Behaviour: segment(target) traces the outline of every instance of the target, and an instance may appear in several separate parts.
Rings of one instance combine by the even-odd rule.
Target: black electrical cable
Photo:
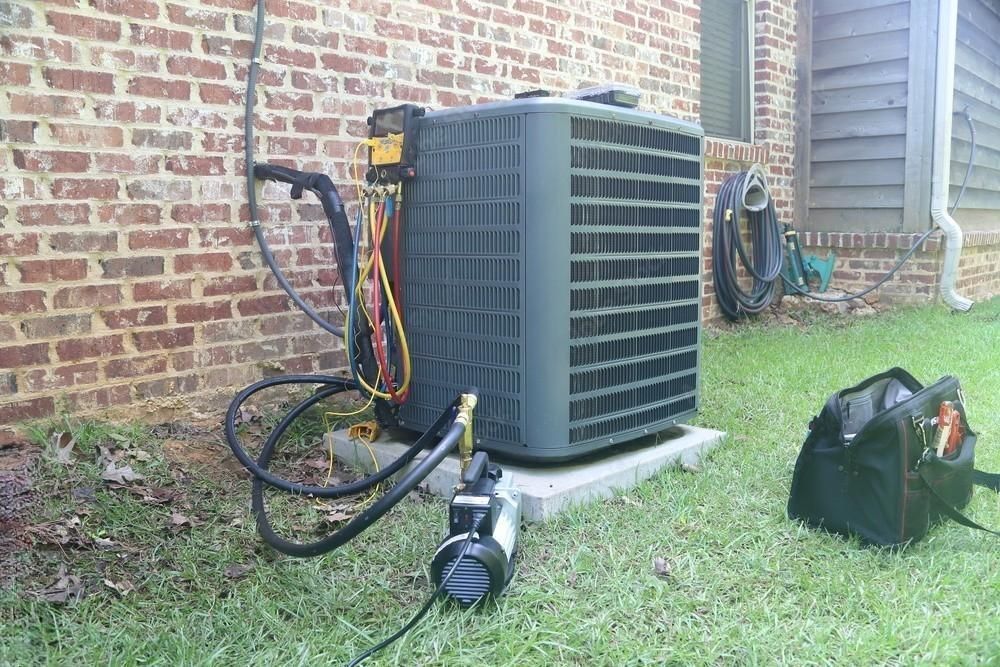
[[[845,302],[861,298],[885,284],[938,228],[932,227],[918,238],[904,255],[885,275],[872,285],[859,292],[836,297],[823,297],[804,290],[790,281],[784,275],[780,276],[785,286],[790,288],[800,295],[818,301],[835,303],[840,302]]]
[[[736,173],[726,179],[720,188],[713,213],[713,275],[715,291],[720,308],[728,319],[737,320],[762,311],[773,301],[775,282],[782,266],[782,239],[772,199],[768,194],[766,205],[758,210],[749,210],[744,203],[746,193],[752,188],[762,188],[766,194],[766,183],[757,171]],[[740,231],[740,222],[745,210],[749,222],[753,258],[748,258]],[[752,279],[750,292],[743,289],[738,282],[737,255]]]
[[[966,190],[972,173],[974,169],[974,163],[977,146],[976,130],[969,106],[966,106],[962,112],[969,128],[971,145],[970,150],[970,156],[965,175],[959,192],[954,203],[949,211],[949,215],[953,214],[957,209]]]
[[[350,662],[346,667],[356,667],[373,654],[388,646],[397,640],[416,625],[425,615],[433,603],[443,591],[446,585],[456,571],[459,564],[468,552],[477,531],[487,513],[483,513],[478,516],[465,539],[458,555],[437,587],[422,607],[409,622],[394,634],[368,649]]]

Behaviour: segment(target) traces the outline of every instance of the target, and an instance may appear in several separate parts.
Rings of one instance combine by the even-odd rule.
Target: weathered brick
[[[0,315],[12,315],[43,312],[47,310],[45,303],[45,292],[40,290],[32,290],[16,291],[0,290]]]
[[[14,256],[33,255],[37,253],[38,249],[38,234],[34,233],[26,234],[0,234],[0,256]]]
[[[26,150],[15,149],[12,153],[14,165],[19,169],[47,173],[75,173],[87,171],[91,163],[91,157],[89,153],[70,151]]]
[[[98,217],[101,223],[108,223],[124,225],[152,225],[159,224],[161,220],[161,206],[154,204],[114,204],[101,207],[98,212]]]
[[[221,62],[187,56],[172,56],[167,59],[167,71],[172,74],[185,77],[222,80],[227,78],[226,68]]]
[[[79,117],[86,104],[86,100],[82,97],[47,94],[13,93],[9,95],[11,112],[17,114],[26,114],[36,116]]]
[[[143,24],[134,23],[130,25],[131,44],[135,45],[166,49],[173,51],[191,51],[193,40],[192,33]]]
[[[181,304],[176,307],[175,320],[179,324],[229,319],[233,318],[232,312],[231,303],[227,301],[212,303]]]
[[[46,82],[51,88],[103,94],[114,94],[114,80],[113,75],[109,73],[51,67],[47,67],[42,70]],[[2,79],[2,65],[0,65],[0,79]]]
[[[225,172],[223,158],[219,157],[189,156],[173,156],[166,159],[166,171],[180,175],[196,175],[200,176],[221,175]]]
[[[62,199],[88,199],[111,200],[117,198],[118,190],[118,182],[113,179],[94,179],[61,178],[53,180],[52,193],[55,198]]]
[[[207,297],[238,293],[253,292],[257,290],[257,284],[256,279],[252,276],[222,276],[208,279],[203,288],[203,294]]]
[[[101,19],[90,16],[84,16],[52,11],[46,13],[46,21],[57,33],[79,37],[84,39],[115,42],[119,40],[121,35],[121,24],[115,21]]]
[[[97,389],[68,393],[64,395],[67,407],[74,411],[93,411],[130,403],[132,399],[129,383],[115,386],[104,387]]]
[[[33,143],[35,140],[35,132],[38,126],[37,121],[23,120],[0,120],[0,141],[11,143]]]
[[[14,368],[44,364],[49,362],[49,343],[34,343],[34,344],[6,347],[0,348],[0,368]]]
[[[55,308],[60,309],[94,307],[113,305],[121,302],[121,289],[116,285],[83,285],[85,286],[68,287],[57,290],[54,296],[53,301]]]
[[[146,376],[161,374],[167,372],[167,359],[164,355],[151,357],[118,359],[106,362],[104,366],[105,374],[108,379],[113,379]]]
[[[30,420],[40,419],[52,416],[55,411],[55,403],[53,397],[42,397],[28,400],[8,403],[0,403],[0,425],[10,425]]]
[[[143,277],[155,275],[162,275],[164,270],[164,258],[160,256],[144,256],[140,257],[118,257],[105,259],[100,261],[104,278],[120,278]]]
[[[229,270],[232,266],[232,257],[227,253],[203,253],[188,255],[179,255],[174,257],[174,271],[177,273],[188,273],[197,271],[210,272],[219,272]]]
[[[39,225],[44,226],[83,225],[89,223],[90,205],[85,203],[76,204],[35,204],[19,206],[16,215],[18,220],[22,225],[29,226]]]
[[[0,85],[23,86],[29,85],[31,78],[31,70],[29,65],[25,64],[9,62],[0,62]]]
[[[191,85],[188,81],[176,80],[167,80],[149,76],[135,76],[128,83],[128,93],[135,96],[183,100],[191,99]]]
[[[147,307],[124,309],[102,312],[101,316],[106,326],[110,329],[128,329],[139,327],[163,325],[167,323],[167,311],[165,306],[147,306]]]
[[[190,181],[184,180],[168,180],[155,179],[151,180],[134,180],[128,183],[126,189],[130,198],[141,200],[155,200],[178,201],[190,199],[192,195],[192,185]]]
[[[145,382],[139,382],[135,384],[136,395],[140,400],[173,395],[188,395],[198,390],[199,382],[197,375],[186,375],[188,376],[173,377]]]
[[[143,231],[130,232],[128,236],[129,248],[133,250],[146,249],[163,249],[186,248],[189,244],[189,229],[166,229],[165,230]]]
[[[31,283],[81,280],[87,276],[87,259],[43,259],[41,260],[29,260],[21,262],[17,266],[20,273],[22,283]]]
[[[192,292],[191,287],[192,283],[190,279],[183,280],[167,280],[155,282],[138,283],[133,286],[133,299],[138,302],[147,301],[155,301],[191,298]]]
[[[123,130],[119,127],[52,123],[49,127],[53,140],[62,145],[85,146],[93,148],[102,148],[119,147],[123,145]]]
[[[266,314],[287,311],[289,308],[287,295],[277,295],[244,299],[240,300],[237,305],[239,313],[244,316],[249,316]]]
[[[117,249],[117,232],[58,232],[50,235],[48,242],[49,247],[58,252],[109,252]]]
[[[60,361],[74,361],[86,358],[100,357],[114,355],[119,355],[124,353],[123,335],[119,334],[92,338],[63,340],[56,343],[56,351]]]
[[[90,333],[92,329],[91,314],[75,314],[73,315],[63,315],[29,319],[22,321],[20,327],[25,336],[30,339],[65,337]]]
[[[191,150],[193,139],[191,132],[171,130],[137,129],[132,132],[133,145],[137,147],[171,150]]]
[[[141,352],[188,347],[194,344],[194,328],[189,326],[179,328],[151,331],[135,332],[131,334],[133,345]]]
[[[91,6],[100,11],[117,16],[127,16],[132,18],[147,19],[156,19],[159,15],[159,10],[156,2],[149,0],[90,0]]]

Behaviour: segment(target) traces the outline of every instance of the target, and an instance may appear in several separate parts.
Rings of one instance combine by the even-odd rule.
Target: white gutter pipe
[[[957,37],[957,0],[939,0],[938,32],[936,65],[931,203],[931,215],[934,222],[943,232],[946,240],[940,284],[941,295],[946,304],[958,311],[969,311],[974,303],[957,293],[955,286],[963,242],[963,231],[948,212],[951,155],[955,57]]]

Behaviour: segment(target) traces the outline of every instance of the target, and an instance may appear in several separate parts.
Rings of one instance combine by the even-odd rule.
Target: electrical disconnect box
[[[696,125],[644,112],[561,98],[537,97],[431,112],[416,119],[415,178],[408,187],[404,205],[404,319],[410,340],[414,376],[409,399],[399,410],[403,426],[421,431],[430,427],[444,404],[471,383],[482,391],[476,418],[477,447],[513,458],[543,462],[566,460],[652,434],[695,415],[699,402],[703,152],[702,130]]]

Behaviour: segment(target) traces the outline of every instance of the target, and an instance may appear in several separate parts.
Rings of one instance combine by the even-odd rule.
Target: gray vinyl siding
[[[966,173],[971,145],[968,125],[961,111],[968,107],[976,127],[977,155],[968,188],[954,217],[967,229],[1000,229],[1000,3],[995,0],[959,0],[956,54],[954,111],[952,135],[950,203],[954,202]]]
[[[811,76],[808,228],[814,230],[857,231],[896,231],[902,228],[906,174],[908,80],[910,47],[910,2],[879,0],[813,0]]]

